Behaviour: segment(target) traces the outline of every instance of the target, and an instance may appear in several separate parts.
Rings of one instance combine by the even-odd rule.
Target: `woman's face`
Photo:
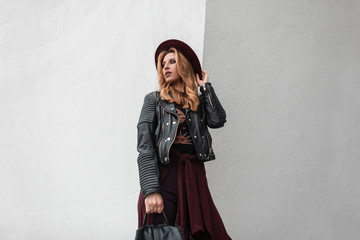
[[[171,52],[167,54],[166,54],[164,58],[163,57],[162,68],[162,72],[166,82],[172,84],[178,81],[181,81],[181,78],[178,72],[175,56],[175,53]]]

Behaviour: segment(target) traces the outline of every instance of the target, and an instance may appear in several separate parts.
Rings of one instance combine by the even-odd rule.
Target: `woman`
[[[222,127],[226,121],[226,114],[209,82],[206,72],[202,71],[199,61],[194,51],[182,41],[171,39],[159,44],[155,54],[155,63],[157,68],[160,90],[146,94],[138,123],[138,163],[141,191],[138,202],[138,224],[140,228],[146,211],[149,215],[147,223],[156,225],[163,223],[162,210],[166,215],[170,225],[178,226],[191,234],[194,239],[208,239],[223,240],[230,239],[226,231],[220,216],[213,202],[207,183],[204,161],[216,159],[212,148],[212,140],[207,127],[214,128]],[[198,97],[198,86],[202,94]]]

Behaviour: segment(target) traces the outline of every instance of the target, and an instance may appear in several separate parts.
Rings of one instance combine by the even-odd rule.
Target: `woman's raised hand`
[[[152,193],[146,196],[145,201],[146,213],[150,214],[151,213],[159,213],[159,214],[163,211],[164,207],[163,203],[163,199],[161,195],[162,194],[155,192],[157,193]]]
[[[196,76],[198,85],[201,86],[205,85],[206,81],[207,83],[209,79],[207,73],[204,71],[202,71],[202,76],[201,80],[198,74],[196,74]]]

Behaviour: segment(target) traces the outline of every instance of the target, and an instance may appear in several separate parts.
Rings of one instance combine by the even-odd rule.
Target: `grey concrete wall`
[[[303,240],[307,239],[328,240],[360,240],[360,164],[359,160],[360,154],[360,44],[360,1],[288,1],[284,0],[266,1],[208,0],[206,6],[206,21],[204,47],[204,69],[208,71],[210,78],[228,114],[228,121],[224,128],[212,131],[217,160],[207,164],[209,182],[214,198],[229,232],[234,239]]]
[[[107,239],[133,239],[137,228],[137,200],[139,191],[136,144],[136,126],[145,94],[155,89],[157,82],[154,61],[154,51],[159,43],[169,38],[179,38],[191,44],[202,59],[205,13],[205,0],[192,1],[158,0],[135,1],[129,0],[92,0],[88,1],[76,0],[67,1],[61,0],[18,1],[6,0],[0,3],[0,240],[6,240]]]

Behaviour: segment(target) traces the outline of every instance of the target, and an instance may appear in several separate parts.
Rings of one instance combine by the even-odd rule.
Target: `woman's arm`
[[[154,139],[154,133],[157,126],[156,108],[156,99],[154,93],[150,93],[145,96],[144,101],[137,126],[137,150],[139,153],[137,160],[139,171],[140,186],[143,194],[144,198],[148,195],[155,192],[160,192],[160,188],[158,172],[157,164],[156,159],[156,149]]]
[[[140,115],[139,121],[137,127],[138,131],[137,144],[137,149],[139,153],[137,161],[138,162],[139,174],[141,190],[143,194],[145,203],[146,213],[161,213],[164,207],[162,198],[160,191],[159,177],[156,159],[156,150],[154,136],[155,131],[157,126],[156,107],[156,98],[154,93],[150,93],[145,96],[143,106]]]
[[[207,125],[211,128],[218,128],[223,127],[226,121],[226,113],[215,93],[214,89],[208,81],[208,77],[206,73],[204,71],[203,74],[203,80],[200,80],[197,74],[197,78],[198,84],[201,85],[200,90],[202,94],[201,100],[205,110],[206,117],[206,121]]]

